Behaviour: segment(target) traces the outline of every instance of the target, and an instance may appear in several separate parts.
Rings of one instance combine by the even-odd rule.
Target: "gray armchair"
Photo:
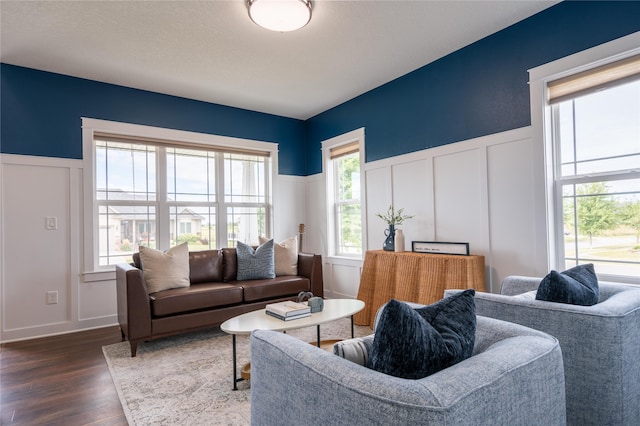
[[[478,316],[474,354],[469,358],[435,374],[417,380],[401,379],[372,370],[282,333],[256,330],[251,337],[251,417],[253,425],[389,425],[393,424],[478,425],[565,425],[564,379],[561,353],[557,340],[549,335],[521,326]]]
[[[501,295],[476,292],[476,314],[524,325],[548,333],[559,340],[564,360],[566,389],[567,423],[571,425],[640,425],[640,288],[621,284],[599,283],[600,295],[598,304],[591,306],[581,306],[535,300],[536,289],[542,278],[512,276],[506,278],[502,284]]]

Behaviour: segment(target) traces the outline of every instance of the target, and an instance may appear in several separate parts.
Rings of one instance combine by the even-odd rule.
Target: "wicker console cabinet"
[[[377,310],[390,299],[428,304],[438,301],[443,297],[445,289],[466,289],[471,288],[481,291],[486,291],[485,284],[485,273],[484,256],[473,255],[469,256],[415,253],[411,252],[392,252],[380,250],[366,251],[357,298],[365,302],[365,308],[354,317],[355,324],[372,326]]]

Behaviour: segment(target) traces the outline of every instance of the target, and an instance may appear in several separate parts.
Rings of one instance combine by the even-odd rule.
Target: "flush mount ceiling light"
[[[293,31],[303,27],[311,20],[311,0],[247,0],[250,18],[258,25],[262,27],[273,31],[284,32]]]

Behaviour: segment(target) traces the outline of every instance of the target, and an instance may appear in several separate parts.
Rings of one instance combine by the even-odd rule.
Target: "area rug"
[[[137,357],[131,359],[129,343],[123,342],[103,347],[103,351],[129,425],[250,425],[250,381],[239,382],[237,391],[233,391],[232,356],[232,338],[218,328],[191,333],[138,344]],[[337,339],[350,337],[350,319],[342,319],[321,326],[321,339]],[[237,336],[238,370],[250,360],[249,336]],[[316,327],[310,327],[302,329],[287,331],[289,335],[310,342],[316,340]],[[355,326],[355,336],[364,336],[373,332],[368,326]]]

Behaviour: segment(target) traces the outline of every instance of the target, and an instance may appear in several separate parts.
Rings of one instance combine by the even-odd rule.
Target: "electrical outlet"
[[[48,291],[46,294],[46,303],[49,304],[57,304],[58,302],[58,291]]]
[[[57,228],[57,217],[46,217],[45,220],[45,226],[47,230],[56,230]]]

